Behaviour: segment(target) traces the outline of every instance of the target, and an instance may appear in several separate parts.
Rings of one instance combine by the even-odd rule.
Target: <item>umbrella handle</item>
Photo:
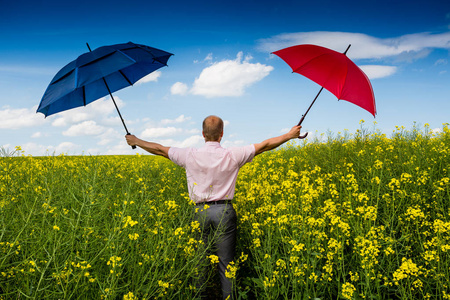
[[[136,146],[134,145],[130,147],[133,149],[136,149]],[[131,135],[128,131],[127,134],[127,135]]]
[[[308,133],[307,131],[304,135],[301,135],[297,138],[299,139],[303,139],[307,137]]]

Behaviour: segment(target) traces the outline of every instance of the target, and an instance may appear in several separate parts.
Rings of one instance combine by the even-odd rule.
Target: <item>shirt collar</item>
[[[205,143],[204,147],[211,148],[221,148],[221,144],[219,142],[215,141],[209,141],[205,142]]]

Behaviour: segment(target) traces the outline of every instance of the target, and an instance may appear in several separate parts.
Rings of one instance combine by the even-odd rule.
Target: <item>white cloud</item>
[[[135,154],[136,152],[136,150],[143,151],[142,149],[138,148],[134,150],[125,142],[121,142],[108,149],[106,153],[108,155],[118,155]]]
[[[244,94],[246,88],[266,77],[273,69],[273,67],[257,63],[253,64],[248,61],[252,58],[248,55],[243,61],[243,53],[239,52],[235,60],[226,60],[213,64],[202,71],[198,78],[197,77],[190,92],[195,95],[201,95],[209,98],[216,97],[232,96],[233,97],[240,96]]]
[[[81,147],[71,142],[63,142],[56,146],[55,150],[56,154],[64,153],[71,154],[75,154]]]
[[[33,155],[52,155],[55,151],[55,147],[53,146],[46,146],[30,142],[28,143],[22,144],[21,147],[26,155],[30,154]]]
[[[189,137],[182,141],[178,141],[171,139],[160,140],[159,143],[163,145],[169,145],[172,147],[178,147],[182,148],[189,147],[198,147],[204,144],[204,140],[203,136],[199,135],[194,135]]]
[[[194,60],[194,63],[206,62],[207,63],[212,63],[213,59],[213,55],[212,53],[208,53],[208,55],[202,60],[204,61]]]
[[[179,82],[177,82],[173,84],[170,90],[172,95],[185,95],[187,94],[189,89],[187,85],[185,83]]]
[[[116,130],[112,128],[108,128],[102,133],[98,136],[99,140],[97,143],[99,145],[104,146],[113,142],[122,141],[120,140],[125,140],[124,135],[125,137],[125,133],[122,134],[120,133]]]
[[[397,71],[397,67],[393,66],[372,65],[362,65],[364,66],[359,66],[363,71],[369,78],[369,79],[373,79],[387,77],[392,75]]]
[[[84,111],[80,109],[65,111],[67,112],[61,112],[57,118],[57,119],[52,122],[52,125],[56,127],[62,127],[67,126],[71,124],[77,123],[88,120],[93,117],[92,114],[86,112],[85,108]]]
[[[213,58],[213,54],[211,53],[207,53],[209,54],[205,57],[204,62],[212,62]]]
[[[16,129],[28,127],[32,127],[41,125],[45,123],[45,119],[43,115],[36,113],[37,106],[30,109],[25,108],[13,109],[7,106],[0,109],[0,129]]]
[[[72,155],[76,154],[81,150],[81,146],[70,142],[63,142],[55,146],[50,145],[46,146],[41,144],[30,142],[21,145],[21,147],[24,151],[25,155],[30,154],[34,156],[47,156],[58,155],[62,153],[66,154],[70,154]]]
[[[204,143],[204,139],[203,136],[199,135],[195,135],[190,137],[189,137],[182,141],[179,147],[192,147],[197,146],[200,144]]]
[[[443,132],[442,128],[435,128],[431,130],[431,133],[434,134],[441,134],[439,133]]]
[[[83,136],[94,135],[98,135],[104,132],[105,131],[105,127],[97,125],[95,121],[89,120],[91,121],[85,121],[81,123],[74,125],[73,125],[67,130],[62,133],[65,136]]]
[[[68,125],[66,119],[62,117],[60,117],[58,118],[52,122],[52,126],[59,127],[64,127]]]
[[[351,47],[347,54],[352,59],[374,59],[378,60],[385,59],[389,59],[395,61],[410,61],[427,57],[433,48],[450,49],[450,32],[436,34],[428,33],[419,33],[400,36],[398,37],[382,39],[359,33],[337,32],[323,32],[303,32],[282,34],[265,39],[260,40],[258,48],[263,51],[273,51],[300,44],[313,44],[323,46],[342,53],[351,43]],[[393,75],[397,70],[396,66],[378,65],[364,65],[360,66],[370,79],[386,77]],[[436,60],[436,65],[447,63],[445,59]]]
[[[35,138],[40,138],[44,135],[40,132],[36,132],[30,137]]]
[[[161,71],[155,71],[151,73],[137,81],[134,85],[138,85],[149,82],[154,82],[158,81],[158,79],[161,75],[162,74]]]
[[[142,138],[145,139],[152,139],[162,137],[172,136],[178,133],[182,132],[182,129],[173,127],[158,127],[156,128],[149,128],[144,130],[141,134]]]
[[[116,114],[110,117],[106,117],[100,120],[101,124],[107,126],[120,126],[122,123],[120,119],[120,118],[117,113]],[[131,124],[134,122],[132,121],[127,120],[126,123],[127,124]]]
[[[239,147],[247,144],[246,143],[244,140],[239,140],[231,141],[227,140],[222,143],[223,147],[228,148],[235,147]]]
[[[190,134],[197,134],[202,132],[198,129],[189,129],[184,131],[187,133]]]
[[[448,64],[448,60],[446,59],[439,59],[435,62],[435,66],[442,65],[446,65]]]
[[[172,119],[163,119],[161,122],[161,124],[165,125],[169,124],[178,123],[182,123],[191,120],[191,117],[186,117],[183,115],[181,115],[175,119],[171,120]]]
[[[397,57],[403,59],[414,59],[421,58],[428,55],[430,48],[450,49],[450,32],[434,34],[428,32],[405,35],[393,38],[377,38],[364,34],[359,33],[337,32],[307,32],[289,33],[277,35],[270,38],[260,40],[258,48],[263,51],[271,52],[291,46],[302,44],[314,44],[330,48],[339,52],[344,52],[350,43],[352,45],[347,55],[353,59],[377,59],[391,57]]]
[[[104,97],[89,104],[85,107],[79,107],[70,110],[64,111],[55,115],[50,116],[49,118],[55,118],[51,125],[61,127],[67,126],[89,120],[96,120],[98,121],[103,120],[107,122],[109,115],[113,114],[114,117],[117,117],[117,113],[114,105],[109,95],[108,97]],[[114,96],[115,101],[118,107],[120,108],[124,106],[124,102],[118,97]]]

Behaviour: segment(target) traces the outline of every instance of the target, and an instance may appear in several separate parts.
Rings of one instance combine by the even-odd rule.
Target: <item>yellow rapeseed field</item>
[[[369,131],[362,126],[358,132],[324,136],[300,145],[289,145],[257,157],[240,171],[234,202],[238,215],[238,255],[225,274],[236,282],[236,297],[243,299],[450,299],[450,130],[445,123],[441,131],[431,132],[427,125],[409,130],[398,126],[390,138],[375,130]],[[209,246],[198,240],[199,224],[192,217],[195,207],[188,197],[184,170],[164,158],[147,155],[125,156],[66,156],[30,157],[18,147],[12,154],[5,151],[0,159],[0,299],[32,298],[37,299],[193,299],[198,296],[192,280],[205,254],[211,270],[211,289],[218,288],[214,278],[217,256],[207,252]]]

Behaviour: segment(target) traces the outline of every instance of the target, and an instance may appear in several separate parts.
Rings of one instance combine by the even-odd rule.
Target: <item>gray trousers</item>
[[[205,246],[212,242],[211,254],[215,254],[219,257],[218,269],[221,285],[223,299],[233,299],[232,293],[233,289],[232,282],[225,274],[228,264],[233,260],[235,255],[237,218],[235,210],[230,202],[229,204],[221,204],[209,205],[209,208],[204,209],[204,205],[197,205],[194,207],[199,209],[195,214],[195,218],[200,224],[202,239]],[[204,256],[199,272],[199,279],[196,286],[202,290],[202,298],[206,298],[207,292],[205,289],[208,273],[207,269],[208,261]]]

